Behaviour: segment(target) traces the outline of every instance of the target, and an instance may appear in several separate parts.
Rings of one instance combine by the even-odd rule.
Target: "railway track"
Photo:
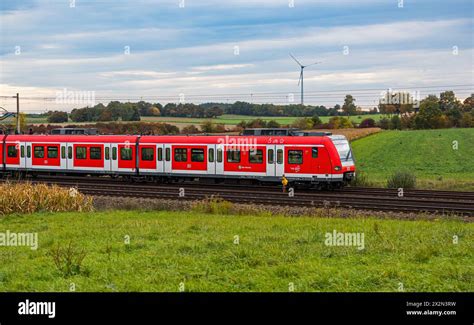
[[[112,196],[188,200],[199,200],[209,197],[216,196],[235,203],[245,203],[308,207],[336,207],[380,211],[409,212],[422,212],[446,215],[453,215],[474,216],[474,192],[459,192],[420,190],[405,190],[400,197],[397,189],[364,188],[347,188],[336,191],[319,191],[296,188],[293,193],[294,197],[282,192],[280,186],[254,186],[233,184],[233,185],[183,183],[164,184],[144,183],[132,183],[117,179],[103,178],[71,177],[45,177],[41,177],[26,180],[35,183],[55,184],[65,187],[76,187],[82,193],[95,196]],[[9,179],[14,182],[24,180]]]

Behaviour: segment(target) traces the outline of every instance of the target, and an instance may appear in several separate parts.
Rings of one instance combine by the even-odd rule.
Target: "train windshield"
[[[347,139],[343,136],[330,136],[339,154],[342,163],[343,162],[353,161],[352,149],[351,148]]]

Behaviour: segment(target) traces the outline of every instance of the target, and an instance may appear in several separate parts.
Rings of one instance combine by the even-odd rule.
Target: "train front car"
[[[335,166],[335,171],[343,174],[343,179],[344,185],[348,184],[354,179],[355,175],[355,163],[351,147],[349,142],[345,136],[341,135],[331,135],[327,137],[329,137],[334,145],[338,153],[340,161],[340,165]]]

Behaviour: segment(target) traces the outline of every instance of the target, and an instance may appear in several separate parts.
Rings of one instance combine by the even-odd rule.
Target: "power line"
[[[286,97],[296,92],[275,92],[271,93],[260,93],[210,94],[185,94],[185,98],[206,99],[220,99],[249,98],[256,99],[267,98],[269,99],[282,97]],[[311,98],[325,98],[340,97],[351,93],[355,97],[373,97],[381,94],[371,92],[367,92],[369,89],[362,89],[360,90],[341,90],[324,92],[320,91],[310,92],[306,92],[306,97]],[[120,96],[97,96],[93,98],[96,100],[136,100],[138,101],[148,99],[175,100],[179,98],[179,94],[175,95],[146,95],[128,96],[124,97]],[[33,96],[31,97],[24,97],[25,100],[34,100],[55,101],[57,97],[37,96]],[[414,87],[410,89],[432,89],[422,92],[425,93],[435,93],[445,91],[446,89],[430,87]],[[459,88],[457,89],[452,86],[448,86],[447,88],[456,92],[473,92],[474,88]],[[371,89],[370,90],[382,92],[388,90],[382,88]],[[392,90],[395,92],[410,92],[404,88],[400,88],[400,90]],[[0,96],[0,98],[12,98],[5,96]]]

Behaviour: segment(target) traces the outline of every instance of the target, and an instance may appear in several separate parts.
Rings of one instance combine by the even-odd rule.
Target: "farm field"
[[[403,131],[384,131],[353,141],[352,145],[358,170],[366,173],[369,179],[377,185],[384,186],[388,175],[397,170],[409,170],[416,174],[420,187],[429,189],[474,190],[474,129],[450,129]]]
[[[279,117],[257,116],[235,115],[225,114],[212,120],[217,123],[228,125],[236,125],[242,121],[249,121],[257,119],[261,119],[267,121],[274,120],[283,125],[290,124],[300,117]],[[208,119],[190,118],[160,117],[143,117],[142,120],[145,121],[152,121],[156,122],[163,121],[169,123],[182,123],[199,124]],[[372,118],[377,121],[381,118],[382,114],[367,114],[369,115],[351,116],[349,117],[351,121],[357,122],[361,122],[364,118]],[[324,122],[329,122],[330,116],[323,116],[319,118]]]
[[[275,117],[261,116],[263,117],[240,115],[232,115],[226,114],[210,120],[212,120],[218,124],[223,124],[227,126],[234,126],[243,121],[248,121],[260,118],[267,121],[274,120],[284,125],[293,123],[299,117]],[[192,124],[197,126],[210,119],[200,118],[172,117],[142,117],[140,121],[147,122],[160,122],[173,124],[179,127],[183,127]],[[377,121],[383,116],[379,114],[371,114],[367,115],[353,116],[348,117],[355,122],[360,122],[366,118],[372,118]],[[27,124],[48,124],[47,119],[48,118],[43,117],[39,118],[27,118]],[[70,121],[66,123],[60,123],[57,125],[78,124],[89,124],[94,122],[78,123]],[[323,122],[327,122],[331,117],[325,116],[320,117]],[[5,121],[0,121],[0,124],[13,123],[11,118]]]
[[[73,283],[76,291],[162,291],[177,292],[181,286],[186,291],[250,291],[254,292],[269,291],[288,292],[292,287],[296,291],[474,291],[473,249],[474,224],[454,220],[414,221],[379,219],[337,219],[301,217],[213,215],[195,212],[176,212],[110,211],[90,213],[39,213],[27,215],[11,215],[0,218],[0,232],[38,232],[38,250],[32,250],[27,247],[0,247],[0,291],[69,291]],[[68,274],[62,273],[53,261],[56,247],[66,248],[70,242],[77,250],[84,249],[85,256],[80,268],[71,268],[77,272]],[[364,233],[364,250],[351,246],[325,246],[325,233],[344,232]],[[459,236],[459,243],[453,243],[453,235]]]

